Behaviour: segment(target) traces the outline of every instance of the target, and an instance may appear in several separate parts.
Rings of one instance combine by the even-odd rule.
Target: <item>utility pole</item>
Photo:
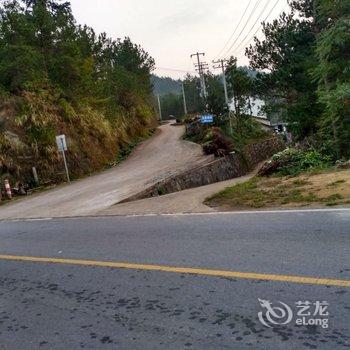
[[[223,82],[225,98],[225,101],[229,109],[229,122],[231,134],[233,132],[231,116],[231,114],[229,106],[229,101],[227,88],[226,73],[225,74],[226,63],[229,61],[225,59],[219,59],[221,60],[213,61],[212,61],[214,70],[215,69],[221,69],[222,71]]]
[[[158,105],[159,113],[159,119],[161,123],[162,120],[162,114],[161,105],[160,96],[161,95],[157,94]]]
[[[182,88],[183,100],[184,110],[185,116],[188,114],[187,109],[186,97],[185,92],[184,85],[182,82]]]
[[[208,64],[200,61],[200,56],[205,56],[205,53],[202,53],[198,52],[196,53],[191,55],[191,59],[195,55],[197,59],[197,63],[195,64],[196,70],[197,71],[199,72],[201,87],[202,93],[202,95],[205,99],[207,96],[207,92],[206,88],[205,81],[204,73],[205,69],[208,69]]]
[[[223,83],[224,87],[225,99],[226,104],[230,103],[229,102],[227,87],[226,76],[225,72],[226,64],[229,61],[225,59],[219,59],[221,60],[213,61],[212,60],[214,70],[215,69],[222,69]]]

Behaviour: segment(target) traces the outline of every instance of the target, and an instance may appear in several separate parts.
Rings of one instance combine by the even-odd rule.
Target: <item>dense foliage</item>
[[[318,170],[329,167],[331,164],[331,157],[323,155],[315,149],[310,149],[306,150],[294,148],[288,148],[278,153],[273,156],[271,160],[264,165],[260,170],[259,175],[267,175],[274,174],[296,176],[303,172],[308,171],[313,171]]]
[[[177,118],[183,116],[184,114],[183,99],[182,95],[173,93],[169,93],[161,96],[160,97],[162,113],[163,120],[169,119],[170,116],[173,116]]]
[[[57,170],[59,157],[55,145],[55,135],[64,133],[68,136],[69,150],[68,156],[71,168],[77,175],[103,166],[115,158],[119,149],[126,143],[145,132],[154,123],[153,110],[151,106],[151,91],[150,74],[154,66],[154,60],[139,46],[131,42],[129,38],[115,40],[108,38],[106,34],[97,35],[91,27],[76,25],[69,3],[56,0],[9,0],[4,2],[0,8],[0,95],[1,101],[0,126],[0,174],[8,171],[18,175],[26,173],[33,166],[37,166],[41,177],[51,177]]]
[[[265,36],[263,40],[255,39],[255,43],[246,49],[252,67],[267,72],[259,75],[261,90],[264,95],[270,95],[271,107],[278,111],[282,119],[289,121],[289,127],[298,140],[310,136],[318,140],[321,148],[327,148],[334,158],[350,157],[350,34],[350,0],[295,0],[290,1],[291,13],[282,15],[271,23],[264,23],[263,30]]]

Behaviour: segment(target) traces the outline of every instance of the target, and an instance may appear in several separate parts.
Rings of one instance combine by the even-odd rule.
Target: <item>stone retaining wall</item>
[[[284,149],[285,145],[279,138],[275,137],[258,143],[246,146],[241,154],[235,153],[222,158],[219,158],[209,163],[170,177],[163,180],[143,191],[122,201],[123,202],[128,202],[141,199],[148,198],[192,188],[206,185],[242,176],[246,174],[256,166],[260,162],[270,157],[274,154]]]

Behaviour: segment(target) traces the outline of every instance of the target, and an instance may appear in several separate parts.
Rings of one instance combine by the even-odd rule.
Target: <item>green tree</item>
[[[315,6],[316,12],[316,22],[318,30],[316,45],[316,56],[318,60],[318,64],[313,71],[318,84],[318,90],[319,98],[324,107],[324,111],[320,123],[320,133],[325,140],[330,140],[330,144],[337,157],[343,156],[350,157],[350,1],[340,1],[318,0]]]
[[[184,115],[184,112],[182,95],[172,93],[168,93],[168,94],[163,95],[160,97],[161,101],[162,111],[163,118],[166,119],[171,115],[175,116],[176,117],[180,117]]]
[[[187,74],[184,79],[183,81],[186,97],[188,113],[191,114],[197,113],[201,113],[205,111],[205,102],[200,93],[201,89],[200,85],[200,81],[198,77],[193,76],[189,74]]]
[[[247,71],[242,67],[237,67],[237,58],[231,57],[228,63],[226,70],[226,77],[228,85],[228,90],[229,96],[233,102],[235,114],[237,118],[241,118],[244,115],[250,115],[250,99],[253,95],[253,79],[249,76]]]
[[[226,104],[224,92],[223,85],[221,81],[221,77],[209,73],[205,75],[206,86],[208,94],[206,100],[206,107],[208,112],[216,116],[216,119],[224,119],[228,112],[228,105]]]
[[[63,131],[74,139],[72,151],[77,169],[81,167],[87,170],[90,163],[93,167],[105,165],[114,156],[119,144],[120,148],[133,137],[141,134],[155,120],[152,100],[150,75],[154,67],[154,60],[144,49],[127,38],[114,40],[103,33],[97,36],[91,27],[76,25],[69,2],[54,0],[6,0],[0,4],[0,85],[1,97],[16,100],[15,110],[5,128],[10,127],[15,129],[22,128],[19,135],[25,135],[22,140],[37,161],[41,161],[42,168],[52,173],[57,163],[57,154],[54,145],[54,134]],[[95,145],[93,152],[90,145]]]
[[[280,112],[285,120],[289,122],[289,127],[293,132],[295,136],[301,139],[316,132],[317,128],[317,121],[321,112],[317,97],[317,84],[311,79],[310,72],[313,68],[315,63],[314,47],[316,38],[314,28],[314,21],[308,17],[312,15],[312,1],[307,0],[291,1],[291,14],[282,13],[279,18],[270,23],[263,23],[263,32],[265,37],[262,41],[255,37],[255,42],[246,49],[246,53],[249,58],[252,67],[268,73],[260,75],[261,82],[270,94],[272,100],[278,101]]]

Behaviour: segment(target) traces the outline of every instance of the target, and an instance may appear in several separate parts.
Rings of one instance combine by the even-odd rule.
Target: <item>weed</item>
[[[311,183],[305,180],[299,179],[297,180],[296,180],[292,182],[294,185],[299,187],[300,186],[304,186],[309,184]]]
[[[341,194],[336,193],[322,199],[322,200],[327,202],[332,201],[332,202],[334,201],[343,199],[343,196],[339,195]]]
[[[159,196],[166,194],[167,191],[166,191],[165,187],[161,186],[157,188],[157,192]]]
[[[337,186],[346,182],[345,180],[340,180],[333,182],[327,185],[327,187],[333,187]]]

